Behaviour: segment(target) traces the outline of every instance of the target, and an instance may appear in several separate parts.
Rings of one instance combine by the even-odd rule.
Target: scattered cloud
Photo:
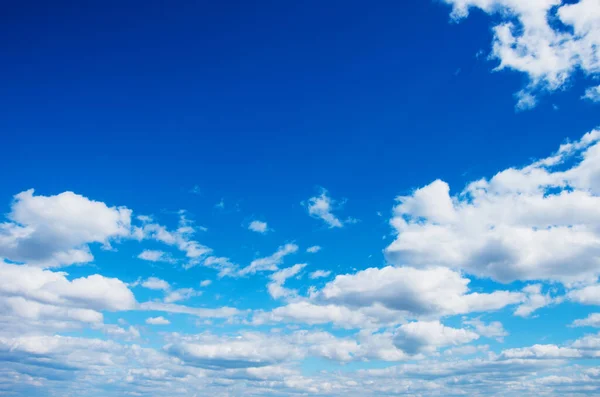
[[[153,290],[157,290],[168,291],[170,288],[170,284],[167,282],[161,279],[154,277],[150,277],[141,283],[141,286],[145,288]]]
[[[590,87],[586,89],[585,93],[582,98],[583,99],[588,100],[594,102],[600,102],[600,85],[592,87]]]
[[[462,191],[451,197],[448,183],[438,180],[416,190],[411,195],[398,197],[391,224],[397,232],[396,240],[385,250],[387,259],[394,264],[417,267],[440,266],[459,269],[479,277],[488,277],[506,283],[516,280],[539,280],[558,281],[566,284],[595,281],[600,271],[600,232],[597,225],[600,220],[600,131],[594,130],[577,141],[563,144],[554,155],[520,168],[509,168],[496,174],[492,178],[473,181]]]
[[[153,325],[169,325],[170,323],[170,321],[161,316],[157,317],[151,317],[146,319],[146,324]]]
[[[254,220],[249,224],[248,229],[255,232],[263,234],[265,233],[269,230],[266,222],[265,222]]]
[[[331,271],[319,270],[313,271],[315,272],[310,273],[309,278],[311,279],[315,279],[328,277],[331,273]]]
[[[125,207],[110,207],[105,204],[71,192],[66,192],[52,196],[33,195],[35,190],[31,189],[15,195],[10,211],[7,216],[8,221],[0,224],[0,258],[45,267],[58,267],[91,262],[93,258],[89,248],[90,244],[97,243],[108,249],[112,241],[128,237],[130,233],[131,211]]]
[[[270,256],[257,259],[253,260],[248,266],[244,268],[239,271],[239,275],[245,276],[243,275],[253,274],[260,271],[273,271],[277,270],[279,265],[282,263],[285,256],[292,254],[298,251],[299,247],[295,244],[289,243],[282,246],[280,246],[276,252]]]
[[[468,16],[471,9],[477,8],[486,13],[494,16],[493,39],[490,57],[499,62],[494,70],[513,70],[525,74],[529,80],[527,86],[517,95],[518,101],[517,108],[528,109],[536,105],[535,95],[540,92],[547,92],[563,89],[579,70],[588,76],[597,76],[600,70],[600,16],[596,0],[583,0],[573,3],[564,3],[559,0],[527,1],[503,0],[443,0],[453,7],[451,16],[456,21],[460,21]]]
[[[206,287],[210,285],[212,282],[213,281],[206,279],[208,280],[204,280],[200,282],[200,286],[202,287]]]
[[[161,262],[174,263],[175,261],[171,256],[171,255],[163,251],[157,250],[143,250],[138,256],[138,258],[144,260],[154,262]]]
[[[295,265],[278,271],[274,273],[270,276],[271,282],[267,286],[268,291],[272,298],[276,299],[285,298],[296,295],[297,291],[289,289],[283,287],[287,279],[295,276],[303,270],[306,266],[306,264],[297,264]]]
[[[306,250],[307,253],[316,253],[318,252],[323,248],[315,244],[315,246],[308,247]]]
[[[322,220],[331,228],[339,228],[343,227],[344,223],[356,223],[358,220],[354,218],[349,218],[345,221],[340,220],[333,212],[339,209],[342,204],[338,204],[338,202],[329,197],[327,190],[321,188],[321,194],[317,196],[308,199],[307,206],[309,215],[315,218],[318,218]]]

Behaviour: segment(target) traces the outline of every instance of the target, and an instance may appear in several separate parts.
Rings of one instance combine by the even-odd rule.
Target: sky
[[[600,3],[596,0],[464,0],[252,2],[150,2],[14,2],[3,8],[0,26],[1,117],[0,242],[0,395],[54,397],[157,396],[195,397],[204,396],[576,396],[600,394],[600,64]]]

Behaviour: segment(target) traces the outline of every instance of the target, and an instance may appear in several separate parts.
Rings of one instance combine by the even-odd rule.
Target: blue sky
[[[15,3],[6,8],[1,26],[2,130],[0,258],[0,394],[23,396],[148,396],[427,395],[535,395],[588,395],[600,392],[600,311],[600,132],[597,128],[600,97],[600,7],[596,1],[425,0],[404,2],[236,2],[177,4],[132,1],[125,4]]]

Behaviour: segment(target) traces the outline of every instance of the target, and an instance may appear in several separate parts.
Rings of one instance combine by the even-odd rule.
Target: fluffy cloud
[[[88,245],[94,243],[98,243],[109,248],[111,240],[128,236],[130,232],[131,211],[124,207],[109,207],[104,203],[90,200],[83,196],[68,192],[53,196],[36,196],[33,189],[15,195],[7,222],[0,224],[0,256],[9,260],[47,267],[63,266],[93,261]]]
[[[248,229],[255,232],[260,233],[265,233],[268,231],[268,227],[266,222],[265,222],[254,220],[249,224]]]
[[[595,280],[600,271],[600,195],[600,131],[594,130],[575,142],[562,145],[556,154],[521,168],[510,168],[498,173],[489,180],[483,179],[471,183],[459,194],[451,196],[448,184],[439,180],[417,190],[409,196],[398,197],[391,223],[398,233],[396,240],[386,250],[386,256],[392,263],[417,267],[440,266],[461,269],[481,277],[490,277],[503,283],[518,280],[554,280],[569,283]]]
[[[260,271],[273,271],[277,270],[279,265],[282,263],[285,256],[292,254],[298,251],[298,245],[289,243],[283,246],[279,247],[277,251],[273,254],[267,257],[256,259],[251,262],[248,266],[244,268],[239,271],[239,275],[245,276],[243,275],[253,274]]]
[[[600,284],[595,284],[593,285],[589,285],[582,288],[572,290],[568,292],[567,297],[570,300],[581,304],[592,305],[600,305]]]
[[[151,277],[142,282],[141,281],[141,286],[148,289],[157,290],[161,290],[166,291],[170,289],[170,284],[166,281],[155,277]]]
[[[107,278],[97,274],[79,278],[68,280],[65,273],[46,270],[30,266],[9,264],[0,262],[0,296],[7,297],[20,297],[29,301],[62,307],[69,307],[82,309],[117,311],[134,309],[137,304],[132,293],[123,282],[114,278]]]
[[[291,267],[286,268],[272,274],[270,277],[272,281],[267,285],[268,293],[275,299],[277,299],[296,295],[297,291],[288,289],[283,287],[283,285],[287,279],[295,276],[306,267],[306,264],[297,264]]]
[[[170,323],[170,321],[161,316],[157,317],[151,317],[146,319],[146,324],[155,325],[169,325]]]
[[[572,326],[575,327],[593,327],[600,328],[600,313],[592,313],[587,317],[583,319],[577,319],[573,321]]]
[[[536,310],[543,307],[547,306],[551,304],[560,302],[563,298],[554,298],[548,293],[544,295],[541,291],[543,286],[539,284],[532,284],[534,285],[529,285],[523,288],[523,292],[526,293],[526,298],[524,302],[516,309],[514,314],[518,316],[525,317],[529,316]]]
[[[371,316],[360,310],[354,310],[343,306],[331,304],[319,305],[306,301],[297,301],[274,309],[270,312],[256,312],[253,317],[253,324],[258,325],[271,322],[295,322],[313,325],[331,323],[344,328],[377,328],[380,323],[380,319],[376,312]]]
[[[600,102],[600,85],[592,87],[586,89],[585,93],[582,98],[593,102]]]
[[[165,351],[191,365],[209,369],[240,368],[261,367],[276,364],[301,355],[300,351],[293,345],[283,340],[265,337],[263,334],[245,333],[238,337],[228,338],[202,334],[172,343],[165,346]]]
[[[394,344],[400,349],[409,354],[417,354],[425,351],[428,352],[435,351],[437,348],[445,346],[454,346],[468,343],[479,338],[479,335],[471,331],[462,329],[457,329],[445,326],[438,321],[421,321],[419,322],[412,322],[402,325],[397,330],[394,339]]]
[[[581,0],[572,4],[565,4],[560,0],[523,1],[517,0],[443,0],[453,6],[452,16],[457,21],[467,16],[471,8],[478,8],[489,14],[493,14],[498,17],[499,23],[493,27],[494,38],[491,56],[500,62],[495,70],[511,69],[526,74],[529,78],[529,86],[519,95],[519,103],[524,108],[533,106],[531,92],[537,90],[556,90],[562,88],[578,69],[591,76],[598,75],[600,68],[600,9],[596,0]]]
[[[469,293],[468,289],[469,279],[465,278],[458,273],[446,268],[417,269],[405,267],[396,268],[388,266],[384,268],[370,268],[354,274],[336,276],[334,280],[326,284],[317,296],[322,301],[353,307],[367,307],[378,304],[392,310],[400,311],[411,317],[450,315],[481,311],[496,310],[511,304],[520,303],[524,298],[523,294],[504,291],[497,291],[489,293]]]

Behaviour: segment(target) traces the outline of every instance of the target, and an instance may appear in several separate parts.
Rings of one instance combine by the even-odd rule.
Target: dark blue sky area
[[[2,177],[8,180],[0,192],[4,198],[31,186],[48,195],[71,189],[109,202],[111,189],[132,200],[137,195],[151,196],[159,201],[197,185],[216,196],[296,200],[314,192],[315,185],[326,186],[334,195],[390,205],[390,198],[438,178],[447,180],[453,188],[506,167],[525,163],[531,155],[546,156],[566,137],[576,138],[593,127],[594,106],[577,100],[583,88],[578,87],[543,98],[533,111],[515,113],[513,93],[522,87],[526,78],[511,72],[490,72],[497,63],[486,59],[491,41],[488,16],[476,13],[461,24],[449,22],[449,7],[436,1],[174,2],[72,2],[13,2],[4,6],[0,31],[0,71],[2,78],[0,130],[4,147],[0,167],[13,170]]]

